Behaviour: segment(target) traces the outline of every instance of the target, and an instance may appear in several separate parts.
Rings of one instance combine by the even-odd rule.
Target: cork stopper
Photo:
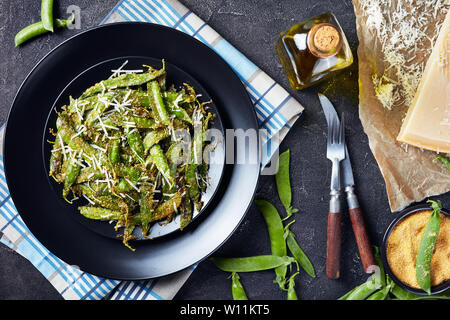
[[[328,23],[321,23],[313,26],[308,34],[308,47],[312,54],[320,58],[324,58],[332,56],[338,53],[342,46],[342,40],[341,35],[336,26]]]

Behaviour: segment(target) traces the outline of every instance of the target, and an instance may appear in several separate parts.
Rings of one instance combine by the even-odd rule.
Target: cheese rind
[[[399,134],[397,140],[417,147],[443,153],[450,153],[450,9],[447,14],[439,35],[431,55],[428,60],[416,94],[412,103],[408,110]]]

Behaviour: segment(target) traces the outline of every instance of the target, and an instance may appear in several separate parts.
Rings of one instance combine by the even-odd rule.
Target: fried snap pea
[[[207,181],[208,165],[202,163],[202,171],[197,170],[197,164],[189,170],[187,161],[182,162],[182,156],[191,154],[194,147],[201,151],[206,143],[203,138],[203,133],[195,135],[194,125],[189,121],[189,115],[195,112],[197,121],[205,132],[213,115],[206,111],[205,103],[198,101],[194,89],[189,86],[190,94],[185,94],[185,87],[178,89],[172,86],[169,91],[181,97],[187,97],[186,102],[172,101],[170,107],[166,110],[166,74],[163,66],[160,70],[145,66],[149,69],[142,73],[118,68],[109,79],[99,82],[88,88],[77,98],[69,97],[69,104],[57,109],[56,131],[50,130],[55,137],[50,158],[49,174],[58,182],[63,184],[63,197],[67,200],[68,193],[73,192],[74,199],[85,199],[89,204],[78,207],[80,212],[86,218],[103,221],[116,222],[115,228],[124,245],[134,251],[132,243],[138,228],[144,237],[148,237],[153,223],[166,224],[171,222],[175,216],[180,215],[180,229],[184,229],[191,221],[196,208],[198,212],[202,207],[201,196]],[[195,141],[191,149],[183,150],[184,143],[175,136],[175,130],[183,130]]]
[[[155,116],[159,122],[165,125],[169,126],[171,123],[161,94],[161,90],[159,85],[157,81],[152,81],[148,83],[148,93],[150,100],[151,107]]]

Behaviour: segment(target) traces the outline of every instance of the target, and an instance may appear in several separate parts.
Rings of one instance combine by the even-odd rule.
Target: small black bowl
[[[430,205],[424,204],[416,205],[405,209],[399,213],[397,217],[393,220],[387,229],[384,236],[380,252],[385,271],[394,282],[403,289],[414,294],[421,295],[429,295],[421,289],[413,288],[400,281],[394,274],[390,268],[387,258],[387,242],[390,234],[398,222],[410,215],[422,211],[427,210],[431,210]],[[440,293],[450,288],[450,279],[438,285],[431,288],[431,294],[435,294]],[[441,209],[441,213],[445,214],[448,217],[450,217],[450,212],[445,209]]]

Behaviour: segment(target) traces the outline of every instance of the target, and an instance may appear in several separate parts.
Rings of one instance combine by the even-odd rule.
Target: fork
[[[332,163],[332,168],[330,188],[330,198],[328,219],[327,234],[326,268],[326,274],[329,279],[338,279],[340,275],[340,262],[341,240],[341,206],[340,199],[341,193],[340,170],[340,163],[345,157],[345,134],[344,130],[345,126],[344,117],[342,113],[340,125],[338,122],[337,118],[329,113],[328,114],[330,120],[332,121],[328,127],[327,148],[327,157]]]

